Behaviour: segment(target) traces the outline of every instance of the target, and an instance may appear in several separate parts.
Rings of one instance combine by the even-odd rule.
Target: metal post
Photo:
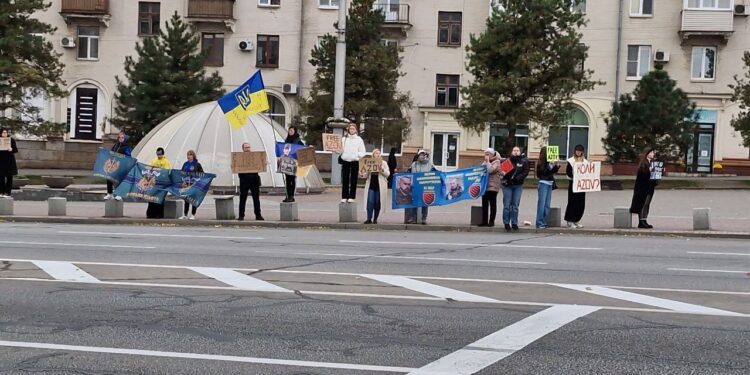
[[[334,122],[340,122],[344,117],[345,82],[346,60],[346,24],[347,0],[339,0],[337,40],[336,49],[335,82],[333,117]],[[331,184],[341,184],[341,167],[338,162],[339,153],[333,152],[331,162]],[[344,130],[339,125],[333,129],[334,134],[344,135]]]

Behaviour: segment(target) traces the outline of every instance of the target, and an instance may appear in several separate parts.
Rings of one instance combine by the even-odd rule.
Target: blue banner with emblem
[[[209,173],[186,172],[179,170],[171,170],[170,179],[171,177],[171,184],[167,191],[171,194],[182,198],[195,207],[199,207],[209,190],[212,181],[217,175]]]
[[[475,200],[482,196],[486,191],[488,180],[488,174],[485,166],[480,166],[448,172],[437,171],[414,173],[397,173],[393,175],[392,204],[392,209],[449,205],[464,200]]]
[[[275,142],[275,154],[277,158],[285,155],[289,155],[292,159],[297,160],[297,150],[307,148],[307,146],[299,144],[286,143],[282,142]]]
[[[131,157],[102,148],[99,149],[93,170],[93,175],[95,176],[104,178],[116,184],[120,183],[136,164],[137,160]]]
[[[172,170],[152,167],[142,163],[136,163],[115,190],[114,194],[121,197],[127,201],[139,201],[162,204],[172,183],[171,174]]]

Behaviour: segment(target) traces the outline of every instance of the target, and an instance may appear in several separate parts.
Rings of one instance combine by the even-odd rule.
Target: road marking
[[[149,249],[154,249],[157,247],[145,246],[116,245],[85,244],[71,243],[63,243],[55,242],[57,243],[36,242],[14,241],[0,241],[0,244],[15,244],[38,245],[43,245],[64,246],[87,247],[117,248],[126,248]]]
[[[97,232],[75,231],[58,231],[58,233],[65,234],[74,234],[97,235],[106,235],[110,236],[114,235],[119,236],[132,236],[155,237],[169,237],[192,238],[226,239],[234,239],[257,240],[261,240],[264,238],[258,237],[244,237],[222,236],[201,235],[179,234],[161,234],[139,233],[110,232]]]
[[[279,253],[278,251],[272,251],[254,250],[251,252],[260,253],[266,253],[294,255],[332,256],[355,258],[379,258],[402,259],[427,260],[446,261],[476,262],[481,263],[491,263],[514,264],[545,265],[549,264],[545,262],[517,261],[507,261],[497,260],[475,259],[451,258],[427,257],[405,256],[386,255],[366,254],[352,254],[330,253],[302,252]]]
[[[465,302],[496,302],[496,300],[489,298],[472,294],[449,288],[416,280],[401,276],[364,274],[362,276],[384,283],[408,289],[429,295],[442,298]]]
[[[746,274],[750,274],[750,271],[730,270],[722,270],[700,269],[696,269],[674,268],[668,268],[668,270],[673,271],[699,272],[720,273],[733,273]]]
[[[576,285],[566,284],[550,284],[560,287],[598,295],[637,303],[646,305],[668,309],[674,311],[695,314],[731,316],[745,316],[747,315],[724,310],[697,305],[666,299],[628,292],[614,289],[595,286]]]
[[[406,373],[415,369],[414,368],[365,365],[343,363],[321,362],[291,360],[223,355],[219,355],[179,352],[174,352],[104,347],[69,345],[65,345],[46,343],[11,341],[0,340],[0,346],[7,347],[55,350],[81,352],[115,354],[156,357],[233,362],[304,367],[383,372],[389,372]]]
[[[750,256],[750,254],[748,253],[733,253],[713,252],[693,252],[689,251],[686,253],[691,254],[711,255],[721,255],[740,256]]]
[[[48,274],[55,279],[65,281],[93,283],[100,283],[101,281],[77,267],[73,264],[69,262],[53,261],[33,261],[33,264]]]
[[[579,306],[567,305],[565,306],[555,306],[542,311],[504,328],[438,360],[409,373],[409,375],[464,375],[473,374],[482,370],[522,349],[537,340],[575,320],[599,310],[596,306]]]
[[[407,245],[430,246],[459,246],[482,247],[492,247],[515,248],[547,249],[568,250],[589,250],[596,251],[603,250],[603,248],[585,247],[574,247],[552,246],[530,245],[502,244],[492,244],[470,243],[449,243],[427,242],[407,242],[385,241],[368,241],[346,240],[339,240],[340,243],[350,243],[373,244],[384,244]]]
[[[291,293],[292,291],[267,282],[230,269],[224,268],[202,267],[189,267],[190,270],[204,275],[240,289],[257,291],[272,292],[287,292]]]

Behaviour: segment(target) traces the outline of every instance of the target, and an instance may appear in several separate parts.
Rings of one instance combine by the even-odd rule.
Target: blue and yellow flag
[[[253,76],[240,86],[223,97],[218,100],[219,105],[233,128],[238,129],[245,125],[250,115],[268,110],[269,106],[267,96],[260,71],[257,71]]]

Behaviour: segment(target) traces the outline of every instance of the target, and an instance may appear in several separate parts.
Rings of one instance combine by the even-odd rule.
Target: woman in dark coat
[[[387,181],[387,185],[388,189],[392,189],[393,174],[397,172],[397,167],[398,165],[396,155],[397,149],[394,147],[392,147],[389,154],[387,163],[389,168],[390,173],[388,178]]]
[[[128,142],[128,137],[125,133],[121,131],[118,135],[118,139],[116,143],[111,147],[111,152],[122,154],[131,157],[132,149]],[[112,198],[114,189],[115,188],[114,183],[108,180],[107,183],[107,194],[104,199],[107,200]],[[118,196],[113,198],[119,201],[123,199]]]
[[[631,213],[638,214],[639,220],[638,228],[650,229],[654,227],[647,222],[651,202],[658,180],[651,180],[651,163],[655,158],[656,153],[654,149],[649,147],[645,150],[640,159],[630,210]]]
[[[295,202],[294,196],[296,189],[296,175],[290,175],[282,174],[285,180],[286,193],[286,197],[282,202]],[[285,143],[290,144],[295,144],[304,146],[297,129],[295,126],[290,126],[288,129],[288,134],[285,140]]]
[[[585,192],[573,193],[573,182],[574,164],[586,161],[584,154],[584,146],[579,144],[575,146],[575,147],[573,156],[567,160],[568,162],[566,170],[566,173],[569,180],[568,191],[568,200],[564,218],[569,228],[582,228],[583,226],[579,223],[585,211],[586,196]]]
[[[6,139],[10,138],[10,150],[0,150],[0,196],[6,196],[10,197],[12,192],[13,176],[18,174],[17,166],[14,154],[18,152],[18,148],[14,139],[10,137],[9,130],[3,128],[0,133],[0,137]]]

